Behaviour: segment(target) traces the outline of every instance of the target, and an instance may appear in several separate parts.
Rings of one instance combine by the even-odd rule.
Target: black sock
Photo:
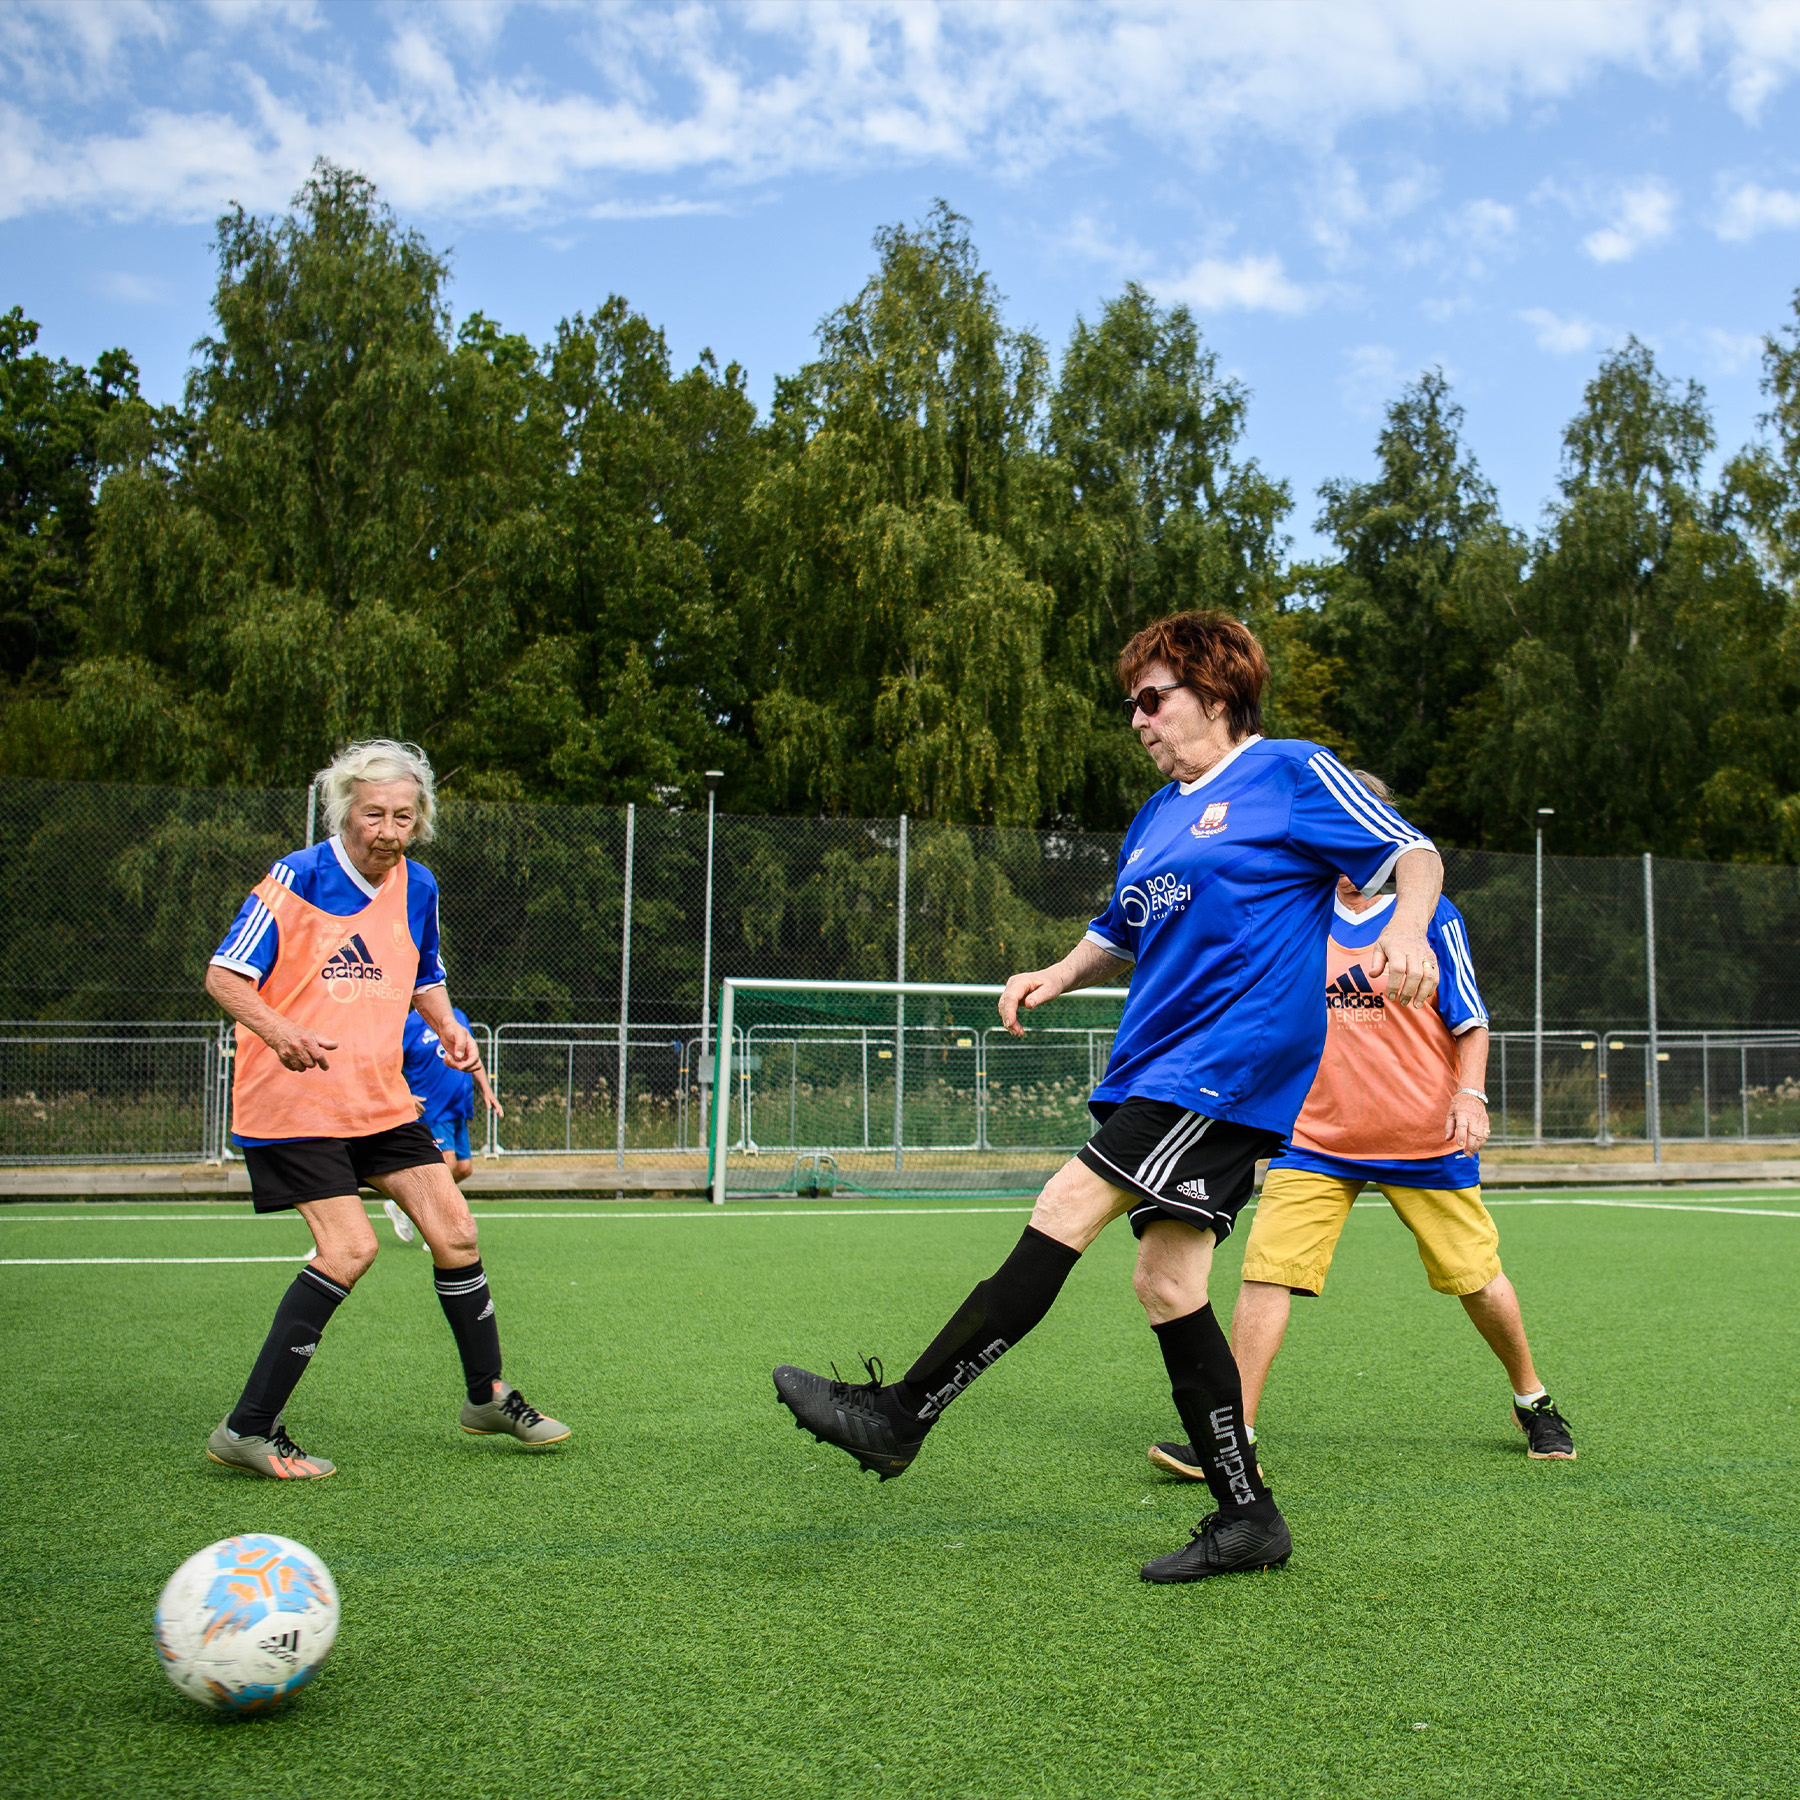
[[[1241,1376],[1227,1339],[1209,1303],[1192,1314],[1154,1326],[1169,1375],[1176,1407],[1220,1511],[1235,1511],[1270,1501],[1270,1496],[1258,1473],[1255,1455],[1244,1426]]]
[[[437,1296],[455,1337],[464,1370],[467,1391],[470,1401],[480,1404],[493,1400],[493,1384],[501,1377],[501,1352],[493,1301],[481,1261],[461,1268],[433,1270]]]
[[[1010,1255],[995,1274],[978,1285],[892,1392],[897,1407],[915,1423],[930,1426],[944,1407],[1044,1318],[1081,1253],[1028,1226]]]
[[[241,1397],[226,1423],[233,1432],[267,1437],[311,1361],[324,1329],[349,1291],[308,1266],[300,1271],[278,1304],[272,1325]]]

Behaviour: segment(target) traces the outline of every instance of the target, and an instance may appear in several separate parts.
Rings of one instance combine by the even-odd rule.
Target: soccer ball
[[[339,1597],[329,1571],[315,1554],[290,1538],[266,1534],[243,1534],[211,1545],[182,1563],[163,1589],[154,1616],[156,1646],[164,1673],[181,1691],[207,1707],[241,1714],[270,1710],[315,1677],[333,1646],[340,1618]]]

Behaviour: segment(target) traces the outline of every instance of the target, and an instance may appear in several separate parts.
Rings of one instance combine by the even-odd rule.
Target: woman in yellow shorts
[[[1341,878],[1330,933],[1325,994],[1329,1025],[1317,1075],[1287,1145],[1271,1164],[1246,1247],[1231,1340],[1243,1383],[1245,1416],[1252,1429],[1265,1381],[1284,1337],[1293,1294],[1319,1295],[1352,1203],[1367,1183],[1377,1187],[1413,1234],[1432,1289],[1456,1296],[1507,1372],[1513,1392],[1513,1415],[1533,1459],[1572,1460],[1576,1454],[1570,1428],[1536,1374],[1514,1287],[1501,1269],[1496,1226],[1481,1199],[1478,1155],[1489,1134],[1484,1078],[1490,1039],[1461,914],[1442,898],[1427,935],[1441,974],[1434,1007],[1387,1006],[1384,975],[1371,977],[1364,965],[1392,907],[1392,895],[1368,897]],[[1153,1445],[1152,1463],[1184,1475],[1198,1472],[1188,1445]],[[1390,797],[1379,779],[1357,770],[1357,777],[1383,801]]]

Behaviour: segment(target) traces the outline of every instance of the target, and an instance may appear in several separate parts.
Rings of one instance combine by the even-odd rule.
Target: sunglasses
[[[1141,711],[1148,717],[1156,714],[1160,708],[1162,695],[1180,688],[1184,684],[1177,682],[1158,687],[1146,686],[1133,695],[1127,696],[1120,702],[1128,725],[1133,722],[1136,712]]]

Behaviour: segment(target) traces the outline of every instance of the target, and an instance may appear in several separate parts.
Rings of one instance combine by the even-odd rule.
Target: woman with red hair
[[[1012,976],[998,1005],[1003,1025],[1022,1036],[1020,1017],[1065,993],[1133,975],[1105,1076],[1089,1100],[1099,1129],[1043,1189],[1023,1237],[999,1270],[976,1288],[900,1382],[848,1384],[787,1366],[775,1370],[776,1391],[801,1424],[887,1479],[904,1471],[947,1405],[1045,1317],[1077,1259],[1111,1220],[1125,1214],[1140,1242],[1135,1285],[1161,1347],[1175,1401],[1217,1505],[1182,1548],[1143,1567],[1145,1580],[1173,1583],[1285,1563],[1292,1541],[1249,1449],[1237,1363],[1206,1296],[1212,1253],[1252,1194],[1255,1163],[1279,1147],[1304,1102],[1323,1048],[1325,940],[1339,876],[1371,892],[1393,875],[1398,895],[1368,965],[1386,972],[1390,1003],[1425,1005],[1436,991],[1437,967],[1425,935],[1442,886],[1442,864],[1430,842],[1360,785],[1329,750],[1310,742],[1264,738],[1260,711],[1268,664],[1252,632],[1220,612],[1182,612],[1148,626],[1127,644],[1118,663],[1127,720],[1168,783],[1139,812],[1123,843],[1111,900],[1079,943],[1055,966]]]

